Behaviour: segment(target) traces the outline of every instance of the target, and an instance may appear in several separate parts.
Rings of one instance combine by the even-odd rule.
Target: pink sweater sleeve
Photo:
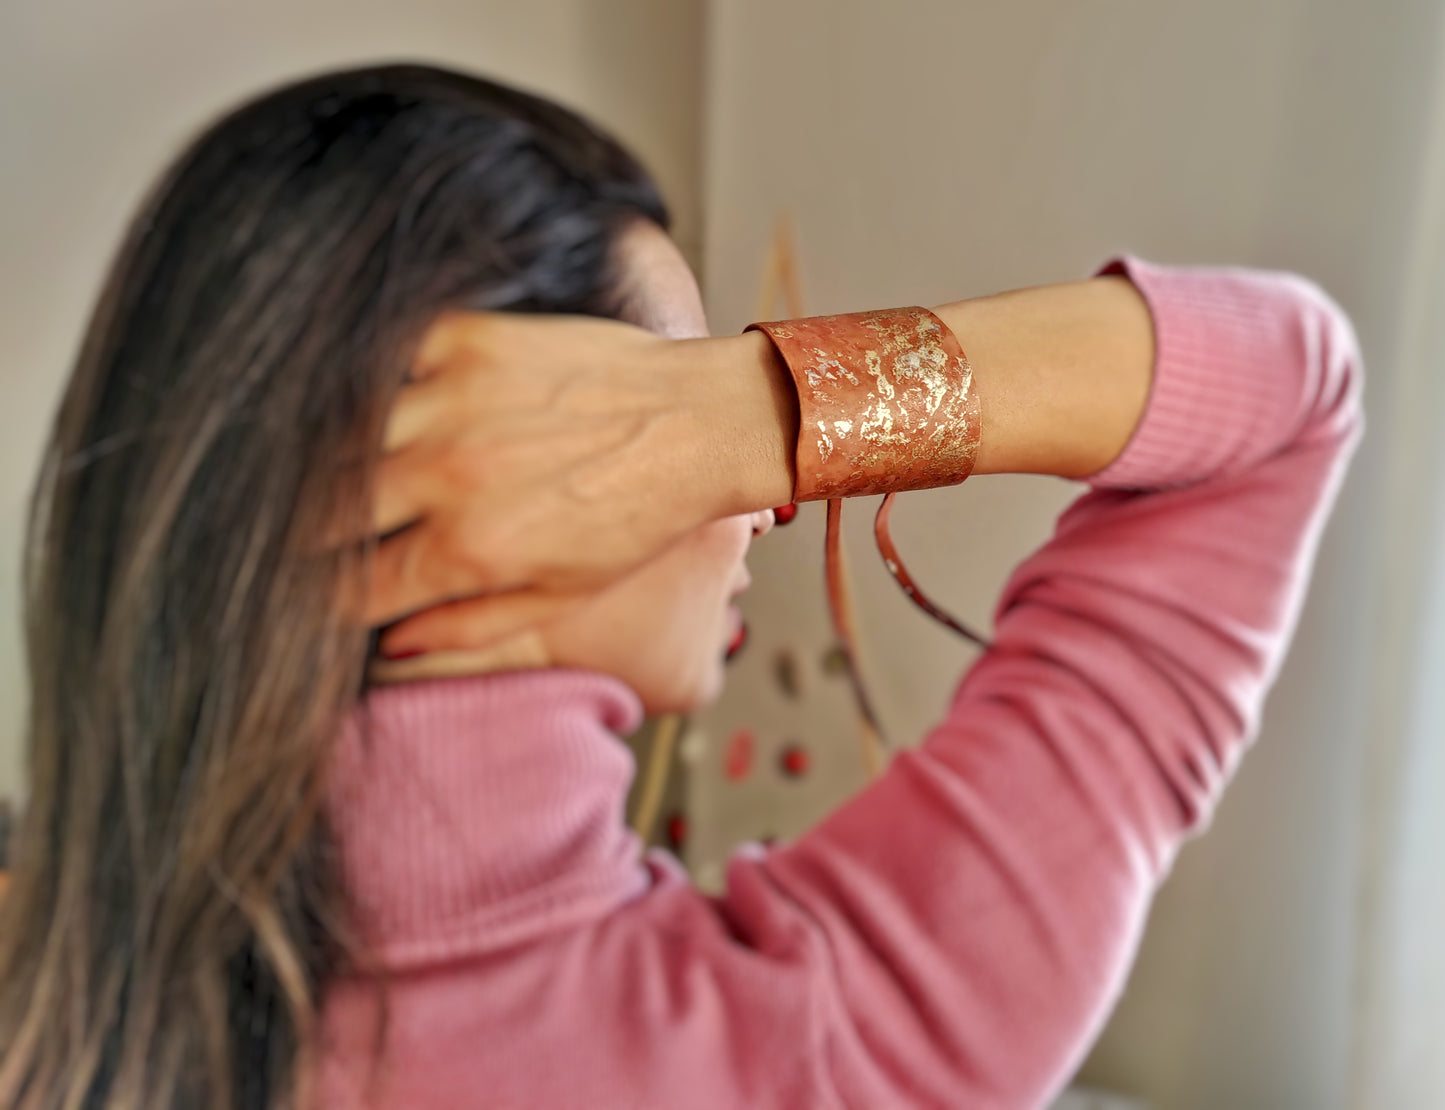
[[[1128,259],[1113,268],[1130,276],[1151,305],[1159,350],[1151,400],[1133,442],[1061,519],[1053,539],[1016,570],[998,606],[995,643],[961,682],[946,718],[917,749],[901,754],[882,778],[793,845],[734,858],[717,910],[746,947],[810,966],[820,1071],[841,1106],[1031,1107],[1041,1104],[1066,1081],[1102,1024],[1124,980],[1151,898],[1185,837],[1201,828],[1254,732],[1298,614],[1319,536],[1361,427],[1360,360],[1348,320],[1317,288],[1295,277],[1244,271],[1164,269]]]

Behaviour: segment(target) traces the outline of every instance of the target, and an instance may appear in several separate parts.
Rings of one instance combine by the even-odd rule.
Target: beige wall
[[[694,258],[700,245],[699,146],[702,0],[406,0],[250,0],[244,3],[186,0],[6,0],[0,7],[0,368],[5,400],[0,410],[0,794],[14,791],[20,780],[19,742],[24,700],[19,634],[18,560],[26,497],[52,409],[104,265],[138,196],[187,136],[222,108],[272,82],[327,66],[385,59],[421,59],[467,67],[553,95],[615,129],[655,171],[676,211],[679,239]]]
[[[1323,282],[1356,317],[1370,365],[1371,438],[1330,534],[1297,645],[1269,707],[1263,737],[1218,814],[1212,834],[1186,851],[1159,903],[1128,995],[1085,1073],[1171,1110],[1326,1110],[1346,1106],[1352,1071],[1354,968],[1362,768],[1369,745],[1371,590],[1381,554],[1382,444],[1393,422],[1402,293],[1410,263],[1437,48],[1437,2],[1380,5],[1364,0],[1217,0],[1213,3],[894,0],[732,0],[712,5],[706,195],[709,295],[715,326],[732,330],[750,318],[772,213],[787,208],[796,221],[809,311],[935,302],[1013,285],[1078,277],[1120,248],[1162,261],[1235,263],[1302,270]],[[768,673],[772,652],[792,644],[810,661],[828,640],[821,598],[817,516],[756,549],[752,658],[739,661],[735,690],[702,724],[711,747],[742,721],[754,724],[764,747],[801,735],[819,752],[814,782],[726,785],[701,774],[695,807],[725,831],[703,830],[697,853],[711,864],[732,832],[792,832],[857,779],[857,759],[837,685],[817,679],[806,711],[779,695]],[[966,616],[984,620],[1006,569],[1043,536],[1069,488],[1047,481],[989,480],[903,499],[898,533],[922,583]],[[916,616],[877,568],[862,512],[854,512],[853,550],[878,702],[896,735],[915,739],[938,713],[967,653]]]

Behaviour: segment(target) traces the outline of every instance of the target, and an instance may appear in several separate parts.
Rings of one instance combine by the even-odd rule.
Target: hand
[[[789,500],[791,439],[769,345],[756,334],[728,339],[669,340],[612,320],[496,314],[454,314],[437,321],[425,336],[409,383],[390,414],[374,505],[374,529],[381,534],[367,596],[366,621],[376,627],[417,613],[386,632],[382,650],[392,654],[425,646],[425,625],[445,615],[453,627],[463,606],[470,643],[478,646],[533,625],[576,597],[611,582],[705,521]]]

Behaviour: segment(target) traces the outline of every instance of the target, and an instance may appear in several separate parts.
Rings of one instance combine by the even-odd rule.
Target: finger
[[[363,618],[370,627],[380,627],[430,607],[483,594],[501,593],[538,584],[527,569],[534,565],[513,541],[504,543],[475,532],[462,537],[432,519],[422,519],[416,525],[381,541],[373,555],[362,608]]]
[[[468,344],[487,314],[475,312],[451,311],[440,315],[425,331],[413,357],[410,373],[413,380],[420,381],[433,377],[443,370],[460,349]]]
[[[403,659],[423,652],[472,651],[489,647],[555,618],[585,595],[524,590],[456,601],[433,607],[401,621],[387,630],[380,638],[379,651],[385,659]]]
[[[377,465],[369,511],[346,505],[329,514],[314,544],[314,550],[318,553],[360,543],[374,537],[382,537],[418,522],[425,516],[430,506],[428,495],[432,490],[433,482],[426,460],[417,452],[405,452],[382,459]]]
[[[383,536],[420,520],[428,508],[426,496],[432,481],[425,459],[420,451],[408,451],[386,457],[378,464],[372,503],[371,529],[373,535]]]
[[[492,671],[543,668],[551,665],[545,642],[537,630],[527,630],[482,649],[430,652],[403,659],[372,658],[367,662],[366,679],[369,685],[382,685],[452,677],[464,677]]]
[[[437,377],[408,384],[399,391],[388,413],[383,439],[383,449],[388,452],[400,450],[424,438],[430,430],[448,427],[448,418],[455,412],[456,404],[450,384],[445,377]]]
[[[483,569],[469,560],[463,568],[457,564],[438,537],[438,529],[427,521],[421,521],[414,527],[383,540],[373,554],[362,606],[362,618],[369,627],[383,626],[424,608],[493,588]]]

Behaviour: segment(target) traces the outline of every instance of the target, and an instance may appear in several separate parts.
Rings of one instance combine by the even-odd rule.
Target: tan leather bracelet
[[[796,449],[795,502],[937,487],[961,482],[972,472],[980,435],[979,407],[967,358],[952,331],[931,311],[917,306],[888,310],[750,324],[749,328],[767,334],[787,365],[796,386],[800,410],[800,429]]]

